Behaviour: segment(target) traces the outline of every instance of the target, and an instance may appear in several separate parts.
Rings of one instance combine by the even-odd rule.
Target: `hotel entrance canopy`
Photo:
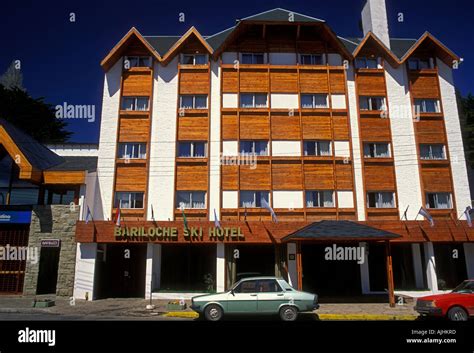
[[[282,241],[290,241],[297,240],[301,241],[310,240],[315,241],[319,240],[324,241],[367,241],[390,240],[402,237],[397,234],[351,221],[326,221],[315,222],[283,238]]]

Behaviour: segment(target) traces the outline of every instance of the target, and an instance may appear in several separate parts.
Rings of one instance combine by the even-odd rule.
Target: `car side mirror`
[[[233,289],[231,289],[230,294],[233,294],[231,295],[235,296],[235,293]]]

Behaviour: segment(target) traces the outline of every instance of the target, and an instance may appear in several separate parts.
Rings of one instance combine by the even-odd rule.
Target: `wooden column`
[[[297,277],[297,282],[298,280],[297,286],[298,290],[302,290],[302,277],[303,279],[302,270],[302,261],[301,244],[299,241],[296,245],[297,251],[296,257]]]
[[[393,276],[392,258],[391,251],[391,246],[389,240],[385,241],[386,255],[386,263],[387,275],[388,287],[389,299],[390,307],[395,307],[394,283]]]

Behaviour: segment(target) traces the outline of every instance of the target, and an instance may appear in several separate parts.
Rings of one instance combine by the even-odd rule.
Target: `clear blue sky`
[[[33,97],[45,97],[46,101],[54,105],[63,103],[96,105],[96,115],[100,117],[101,103],[104,75],[99,63],[108,52],[133,25],[144,35],[182,35],[192,24],[204,35],[213,34],[234,25],[235,19],[244,17],[277,7],[283,8],[326,20],[337,34],[343,36],[361,36],[359,21],[364,0],[248,0],[211,2],[207,0],[193,1],[162,1],[152,0],[124,1],[120,0],[48,1],[29,0],[25,1],[3,1],[0,14],[0,27],[2,35],[2,47],[0,53],[0,72],[4,72],[12,60],[21,60],[25,87]],[[472,0],[387,0],[390,33],[392,37],[419,38],[427,29],[451,49],[466,60],[455,74],[456,85],[464,95],[473,91],[474,67],[474,26],[473,22],[474,4]],[[69,123],[69,129],[74,132],[71,142],[98,142],[100,122],[98,117],[95,123],[88,123],[82,119]],[[69,22],[69,15],[73,11],[76,15],[76,23]],[[178,15],[182,11],[185,15],[185,23],[178,22]],[[401,11],[404,15],[404,23],[397,22],[397,15]]]

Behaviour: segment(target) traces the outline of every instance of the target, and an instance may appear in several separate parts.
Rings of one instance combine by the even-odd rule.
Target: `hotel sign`
[[[116,227],[114,229],[114,234],[115,238],[124,239],[132,239],[147,238],[150,240],[177,240],[179,235],[181,233],[185,240],[203,240],[205,234],[208,236],[209,240],[243,240],[245,237],[240,227],[208,227],[207,232],[204,232],[204,227],[191,227],[182,229],[177,227],[158,226],[148,227]]]

